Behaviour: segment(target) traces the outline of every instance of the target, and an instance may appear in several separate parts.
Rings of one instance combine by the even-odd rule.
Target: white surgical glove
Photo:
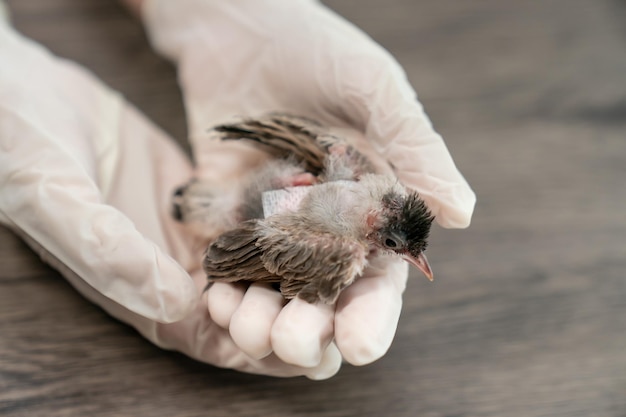
[[[326,349],[319,361],[306,368],[288,364],[272,354],[262,359],[251,358],[236,345],[230,334],[212,321],[200,296],[207,279],[199,268],[203,249],[169,214],[170,197],[175,186],[190,180],[192,165],[166,136],[115,93],[105,87],[79,66],[55,57],[39,45],[22,37],[0,20],[0,188],[0,222],[16,231],[48,263],[59,270],[78,291],[111,314],[134,327],[149,340],[164,348],[177,350],[200,361],[249,372],[281,376],[305,375],[311,378],[328,378],[338,370],[341,358],[337,349]]]
[[[258,156],[241,144],[208,141],[207,130],[212,126],[236,116],[256,116],[269,111],[282,111],[311,117],[328,125],[354,129],[361,134],[361,146],[372,147],[382,160],[391,162],[402,181],[419,192],[443,227],[465,227],[469,224],[476,197],[455,166],[440,136],[434,131],[402,69],[388,53],[359,30],[314,0],[233,0],[145,0],[141,12],[151,41],[156,49],[177,64],[187,112],[198,176],[217,181],[238,175],[253,163]],[[406,265],[387,258],[373,259],[365,275],[342,293],[336,306],[314,305],[295,299],[283,307],[281,297],[264,287],[254,285],[249,289],[227,284],[214,284],[208,292],[208,308],[216,323],[229,331],[237,345],[252,357],[260,358],[272,352],[286,362],[302,366],[317,365],[326,351],[338,347],[344,359],[353,364],[367,364],[381,357],[391,344],[398,322],[407,275]],[[125,0],[137,4],[139,0]]]

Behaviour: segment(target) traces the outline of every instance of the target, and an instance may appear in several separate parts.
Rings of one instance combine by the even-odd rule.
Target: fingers
[[[180,321],[169,323],[162,323],[151,320],[134,313],[105,297],[70,271],[67,277],[84,296],[96,303],[114,317],[132,326],[147,339],[161,348],[178,351],[196,360],[217,366],[251,373],[281,377],[305,376],[311,379],[317,380],[330,378],[338,372],[342,362],[341,355],[335,345],[331,343],[323,352],[319,363],[312,367],[303,367],[286,363],[273,353],[261,359],[251,357],[241,350],[230,335],[228,330],[216,325],[207,312],[205,302],[199,300],[192,305],[192,311]],[[197,288],[201,289],[205,284],[205,278],[200,271],[195,271],[193,275]]]
[[[207,301],[209,313],[212,319],[221,327],[225,329],[229,328],[232,317],[243,300],[245,293],[245,287],[226,283],[217,282],[212,284],[207,291]]]
[[[378,152],[395,168],[400,179],[407,185],[420,193],[441,225],[445,227],[468,227],[475,203],[475,195],[456,167],[440,135],[436,133],[401,68],[387,53],[371,44],[371,48],[358,51],[338,64],[347,66],[336,70],[340,79],[337,85],[337,102],[341,103],[342,109],[355,124],[361,127]]]
[[[340,351],[334,343],[330,343],[324,351],[318,365],[312,368],[308,368],[304,374],[308,378],[314,380],[322,380],[327,379],[335,375],[340,369],[342,362],[342,357]]]
[[[84,284],[83,280],[78,280],[80,291],[89,298],[94,300],[112,315],[132,325],[146,338],[162,348],[175,350],[197,360],[217,366],[234,369],[245,372],[281,377],[305,376],[310,379],[317,380],[330,378],[337,373],[341,366],[342,360],[341,355],[335,345],[331,343],[322,353],[318,363],[311,367],[304,367],[287,363],[275,354],[271,354],[259,359],[252,357],[242,350],[230,335],[228,330],[215,325],[210,316],[206,314],[206,305],[202,302],[195,304],[195,310],[183,319],[177,322],[168,324],[158,323],[132,313],[115,303],[103,298],[101,294]],[[202,278],[196,275],[196,281],[201,284]]]
[[[231,336],[236,344],[249,356],[256,359],[260,359],[272,353],[272,343],[270,335],[275,322],[283,306],[283,298],[281,294],[267,285],[261,284],[253,284],[246,292],[240,304],[232,316],[229,327]]]
[[[189,276],[177,263],[141,234],[127,217],[115,208],[105,204],[95,181],[81,161],[69,154],[64,148],[21,117],[0,106],[0,130],[2,138],[0,145],[0,208],[12,227],[27,236],[44,258],[52,264],[72,271],[105,296],[134,312],[155,321],[166,322],[176,321],[186,315],[195,303],[197,292]]]
[[[272,352],[284,362],[300,367],[311,368],[319,366],[333,337],[334,306],[319,304],[310,304],[298,298],[293,299],[286,304],[281,294],[270,287],[262,284],[252,284],[245,293],[242,288],[232,284],[216,283],[209,288],[207,298],[208,306],[211,317],[221,327],[228,329],[233,340],[242,351],[252,358],[259,359],[266,357]]]
[[[229,311],[233,312],[230,319],[219,319],[221,323],[226,323],[234,342],[249,358],[258,359],[275,356],[284,362],[302,368],[319,368],[325,360],[330,361],[325,355],[331,355],[327,350],[338,348],[344,359],[354,365],[368,364],[382,357],[390,347],[397,327],[402,305],[402,296],[408,274],[408,265],[397,257],[378,256],[372,258],[364,274],[341,294],[336,307],[323,304],[310,304],[298,298],[291,300],[283,307],[282,295],[270,288],[262,285],[252,285],[245,295],[239,295],[240,288],[223,289],[215,283],[208,292],[215,290],[215,295],[209,294],[209,302],[220,304],[220,294],[224,294],[224,311],[212,315],[215,319]],[[210,307],[210,311],[220,310],[218,306]],[[234,309],[235,300],[241,300]],[[334,336],[335,343],[330,343]],[[228,287],[232,284],[221,284]]]
[[[335,320],[335,342],[340,350],[344,359],[354,365],[362,365],[370,363],[382,357],[388,350],[394,337],[402,306],[402,294],[406,282],[408,271],[408,265],[397,257],[380,256],[371,260],[370,264],[362,277],[357,280],[341,294],[338,302]]]
[[[334,343],[330,343],[326,349],[322,352],[319,363],[312,367],[304,367],[287,363],[274,354],[258,361],[249,362],[242,368],[238,369],[253,373],[259,373],[281,377],[304,376],[310,379],[315,380],[322,380],[327,379],[335,375],[340,369],[342,362],[341,354]]]
[[[207,299],[217,305],[210,307],[210,311],[218,311],[223,300],[225,310],[232,310],[232,316],[226,320],[229,326],[225,327],[215,325],[212,316],[206,314],[206,305],[202,302],[198,304],[195,311],[179,322],[168,324],[155,324],[143,319],[135,325],[141,333],[161,347],[178,350],[198,360],[220,366],[247,372],[281,377],[304,376],[316,380],[329,378],[337,373],[342,363],[341,355],[335,345],[331,343],[320,352],[317,362],[310,366],[288,363],[272,351],[271,336],[273,324],[284,303],[282,295],[264,284],[253,284],[245,294],[242,286],[215,282],[208,290]],[[193,276],[199,289],[203,287],[206,279],[198,270]],[[233,309],[236,299],[240,303]],[[222,294],[226,299],[219,299]]]
[[[265,285],[252,285],[244,295],[239,295],[242,290],[229,284],[221,285],[234,287],[228,290],[214,284],[209,291],[209,302],[220,303],[220,293],[225,295],[224,311],[215,316],[224,315],[228,311],[234,311],[229,319],[220,319],[220,323],[228,323],[228,328],[233,341],[249,360],[258,360],[273,363],[272,368],[277,368],[277,360],[285,364],[284,372],[296,372],[314,379],[324,379],[337,373],[342,358],[354,365],[368,364],[382,357],[390,347],[396,330],[402,304],[402,296],[408,274],[408,265],[399,258],[386,256],[373,257],[364,274],[341,294],[337,307],[321,304],[310,304],[298,298],[291,300],[283,307],[282,295]],[[210,311],[220,310],[218,306],[210,307]],[[241,300],[234,310],[235,300]],[[216,288],[215,295],[210,293]]]
[[[323,304],[310,304],[299,298],[294,298],[283,309],[273,325],[271,336],[274,352],[285,362],[304,367],[312,367],[318,365],[322,359],[323,353],[333,337],[334,306]]]

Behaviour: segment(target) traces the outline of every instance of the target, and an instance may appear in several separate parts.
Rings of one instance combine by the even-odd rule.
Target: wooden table
[[[433,285],[422,279],[410,280],[396,340],[386,356],[374,364],[358,368],[346,365],[336,377],[324,382],[252,376],[196,363],[178,354],[161,351],[81,297],[57,273],[42,264],[10,231],[0,229],[0,416],[412,416],[431,417],[499,416],[626,416],[626,22],[626,2],[614,0],[556,0],[540,2],[462,1],[413,1],[333,0],[327,3],[368,32],[397,56],[462,170],[479,195],[472,228],[462,231],[435,230],[428,254],[438,278]],[[86,65],[177,138],[185,138],[184,116],[173,67],[152,53],[138,24],[113,0],[11,0],[16,26],[57,53]]]

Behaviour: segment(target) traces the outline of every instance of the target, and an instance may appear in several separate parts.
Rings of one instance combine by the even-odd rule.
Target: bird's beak
[[[416,258],[412,256],[407,254],[403,256],[403,259],[423,272],[426,277],[431,281],[434,279],[432,270],[426,257],[424,253],[420,253]]]

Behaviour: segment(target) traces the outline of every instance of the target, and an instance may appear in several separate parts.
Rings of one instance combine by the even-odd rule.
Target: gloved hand
[[[328,125],[354,129],[361,134],[359,147],[371,147],[383,162],[388,161],[405,184],[419,191],[443,227],[465,227],[469,224],[476,197],[456,168],[440,136],[434,131],[402,69],[388,53],[357,29],[318,3],[310,0],[280,1],[144,0],[141,13],[154,47],[177,64],[185,102],[198,176],[218,182],[239,175],[260,156],[240,144],[214,142],[208,139],[207,129],[234,116],[258,116],[269,111],[282,111],[311,117]],[[283,308],[280,297],[263,287],[253,286],[249,289],[225,284],[214,284],[208,292],[208,308],[215,322],[229,331],[237,345],[251,356],[259,358],[273,351],[286,362],[306,366],[317,365],[333,338],[344,359],[353,364],[364,364],[374,361],[386,352],[395,333],[407,276],[406,266],[388,258],[374,259],[364,276],[343,292],[336,307],[310,305],[295,298]],[[125,0],[138,5],[139,0]]]
[[[147,338],[159,346],[180,351],[200,361],[250,372],[281,376],[306,375],[312,378],[324,378],[333,375],[341,365],[338,350],[329,348],[316,366],[304,368],[284,363],[273,354],[260,360],[250,358],[234,343],[229,333],[213,323],[199,295],[207,280],[200,268],[203,248],[169,215],[170,197],[175,186],[190,180],[192,165],[164,134],[118,96],[77,65],[56,58],[40,46],[20,36],[0,20],[0,171],[0,222],[16,231],[47,262],[57,269],[85,296],[119,319],[133,326]]]

